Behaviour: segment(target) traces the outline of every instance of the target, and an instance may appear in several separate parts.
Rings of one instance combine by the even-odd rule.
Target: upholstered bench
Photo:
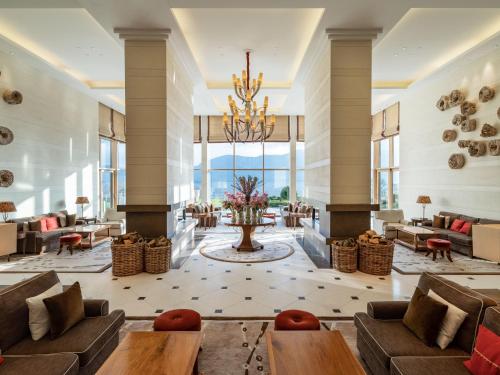
[[[428,248],[425,256],[428,256],[432,251],[433,255],[433,261],[437,260],[436,259],[436,256],[438,251],[440,252],[442,257],[444,258],[444,253],[446,253],[446,255],[449,261],[452,262],[451,254],[451,242],[447,240],[443,239],[435,238],[431,238],[427,240],[427,248]]]
[[[61,253],[65,245],[66,245],[72,256],[73,252],[73,248],[77,246],[79,246],[80,250],[82,250],[81,242],[83,237],[79,234],[75,233],[70,233],[59,237],[59,244],[60,242],[59,250],[57,254],[58,255]]]
[[[300,310],[287,310],[278,314],[275,319],[275,330],[320,330],[320,321],[312,314],[308,312]]]
[[[154,331],[201,331],[201,317],[199,313],[193,310],[187,309],[178,309],[165,312],[158,316],[154,321]]]

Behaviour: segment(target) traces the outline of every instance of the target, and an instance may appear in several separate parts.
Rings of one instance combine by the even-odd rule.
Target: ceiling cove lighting
[[[228,96],[228,102],[232,115],[230,120],[226,111],[224,112],[223,119],[224,132],[228,142],[263,142],[272,135],[276,121],[275,115],[272,115],[269,124],[266,114],[269,104],[268,96],[265,96],[263,106],[259,107],[254,99],[261,87],[264,73],[260,72],[257,79],[250,80],[250,50],[246,50],[246,70],[243,70],[241,79],[234,74],[232,76],[233,87],[236,95],[241,101],[243,107],[238,107],[231,95]]]

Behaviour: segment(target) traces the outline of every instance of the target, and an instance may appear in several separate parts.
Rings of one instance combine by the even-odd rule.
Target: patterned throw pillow
[[[444,216],[433,215],[433,221],[432,226],[436,228],[444,228],[444,224],[445,220]]]

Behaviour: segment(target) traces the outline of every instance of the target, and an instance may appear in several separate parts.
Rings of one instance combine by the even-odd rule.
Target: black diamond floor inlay
[[[177,286],[173,286],[172,289],[178,289],[181,287]]]
[[[355,296],[351,296],[351,299],[354,300],[359,300],[359,297]]]
[[[138,297],[138,300],[144,300],[147,298],[145,297]]]
[[[214,313],[215,313],[219,314],[223,312],[223,310],[221,309],[215,309]]]
[[[131,289],[131,287],[129,286],[127,286],[122,289]]]
[[[161,309],[157,309],[156,311],[155,309],[155,313],[161,313],[165,310]]]
[[[252,300],[252,297],[245,297],[245,300]]]
[[[305,300],[305,297],[303,296],[299,296],[298,299],[301,300]]]
[[[341,313],[341,310],[339,309],[333,309],[333,312],[336,313]]]
[[[222,286],[221,289],[228,289],[228,287],[226,286]]]
[[[325,287],[323,286],[318,286],[318,289],[325,289]]]
[[[280,313],[283,311],[280,309],[274,309],[274,313]]]
[[[199,300],[199,297],[191,297],[191,300]]]

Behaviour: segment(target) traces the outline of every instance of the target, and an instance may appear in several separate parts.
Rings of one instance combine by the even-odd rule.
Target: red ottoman
[[[57,255],[59,255],[62,251],[65,245],[66,245],[72,256],[73,252],[73,247],[78,246],[79,246],[80,250],[82,250],[81,239],[82,241],[82,235],[75,233],[70,233],[59,237],[59,242],[60,246]]]
[[[178,309],[165,312],[158,316],[154,321],[154,331],[201,331],[201,317],[199,313],[193,310],[187,309]]]
[[[427,240],[427,251],[425,256],[428,256],[432,251],[433,255],[433,261],[437,260],[436,259],[436,257],[438,250],[441,254],[441,257],[445,258],[444,257],[444,253],[446,253],[446,255],[449,261],[452,262],[451,253],[451,242],[447,240],[436,238],[431,238]]]
[[[275,330],[320,330],[320,321],[312,314],[308,312],[300,310],[287,310],[278,314],[275,319]]]

